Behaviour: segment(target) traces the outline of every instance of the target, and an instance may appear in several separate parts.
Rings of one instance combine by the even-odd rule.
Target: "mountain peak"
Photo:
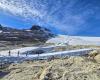
[[[6,41],[13,41],[11,40],[16,41],[30,42],[38,41],[41,42],[46,42],[44,41],[49,40],[47,39],[51,37],[55,34],[51,34],[53,33],[49,31],[42,27],[37,25],[33,25],[30,29],[24,30],[15,29],[14,27],[14,29],[9,27],[3,27],[1,24],[0,26],[0,30],[3,32],[0,32],[0,41],[3,41],[1,40]]]
[[[1,29],[2,31],[3,27],[0,23],[0,31]]]
[[[37,25],[33,25],[30,29],[31,30],[37,30],[41,29],[41,27]]]

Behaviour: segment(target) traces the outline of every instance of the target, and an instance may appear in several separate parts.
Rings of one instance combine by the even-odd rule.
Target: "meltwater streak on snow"
[[[37,59],[35,58],[40,59],[47,59],[53,56],[61,57],[68,56],[80,56],[88,53],[89,52],[94,50],[95,49],[88,48],[86,49],[80,49],[76,50],[64,51],[57,52],[47,53],[40,54],[39,56],[37,55],[29,55],[28,57],[24,56],[24,58],[29,59]]]

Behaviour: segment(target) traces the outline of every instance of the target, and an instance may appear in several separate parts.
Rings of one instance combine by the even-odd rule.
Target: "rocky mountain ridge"
[[[28,42],[26,41],[30,42],[37,41],[44,42],[54,35],[53,33],[52,35],[52,32],[46,28],[40,27],[42,26],[34,25],[29,29],[25,29],[21,30],[13,28],[7,27],[3,27],[5,26],[0,25],[0,41],[21,41],[26,42],[24,41]]]

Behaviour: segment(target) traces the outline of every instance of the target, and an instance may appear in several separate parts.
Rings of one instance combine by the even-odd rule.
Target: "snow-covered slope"
[[[89,37],[75,36],[61,35],[59,35],[54,38],[50,39],[45,43],[48,43],[61,44],[59,43],[64,44],[77,45],[100,45],[100,37]]]

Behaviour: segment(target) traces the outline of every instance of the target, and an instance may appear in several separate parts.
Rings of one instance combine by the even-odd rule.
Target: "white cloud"
[[[0,0],[0,8],[4,10],[4,11],[8,11],[13,14],[15,15],[19,15],[27,18],[30,17],[42,17],[42,16],[41,12],[36,9],[35,9],[34,5],[32,9],[31,6],[27,5],[25,1],[23,0]]]
[[[27,19],[29,18],[34,19],[39,19],[45,23],[49,23],[53,26],[65,32],[66,33],[72,34],[76,34],[83,29],[84,29],[88,26],[81,26],[84,25],[87,23],[88,16],[92,14],[94,14],[95,6],[94,9],[90,2],[89,4],[82,6],[84,7],[79,7],[81,6],[80,2],[78,4],[78,1],[81,1],[79,0],[0,0],[0,8],[4,10],[4,11],[8,11],[14,15],[21,16]],[[72,12],[76,12],[75,14]],[[77,12],[78,11],[80,12]]]

